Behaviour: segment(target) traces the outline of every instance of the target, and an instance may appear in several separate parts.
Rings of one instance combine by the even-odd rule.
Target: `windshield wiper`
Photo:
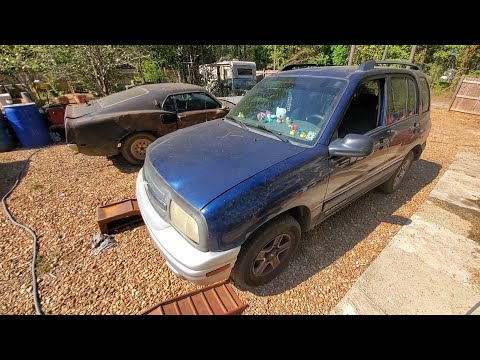
[[[288,138],[281,134],[270,129],[269,129],[262,124],[257,124],[259,125],[253,125],[258,128],[266,131],[274,135],[279,139],[284,142],[289,142],[290,144],[290,140]]]
[[[225,118],[226,118],[233,121],[238,124],[245,129],[248,130],[248,128],[243,122],[236,119],[230,116],[225,116]]]

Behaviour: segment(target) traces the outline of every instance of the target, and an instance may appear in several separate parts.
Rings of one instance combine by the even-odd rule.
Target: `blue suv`
[[[426,75],[412,63],[367,61],[359,66],[306,67],[292,66],[264,79],[245,95],[235,107],[223,118],[176,131],[160,138],[148,147],[145,163],[137,178],[136,191],[139,207],[153,241],[171,270],[178,276],[198,284],[208,284],[232,277],[236,285],[245,288],[261,285],[270,281],[285,269],[299,245],[302,232],[309,230],[358,197],[376,187],[387,193],[395,191],[400,185],[412,163],[422,155],[431,126],[429,86]]]

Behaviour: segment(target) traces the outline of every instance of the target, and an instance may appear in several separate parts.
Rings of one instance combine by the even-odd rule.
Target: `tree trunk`
[[[383,53],[382,60],[385,60],[387,56],[388,50],[389,45],[385,45],[384,51]]]
[[[409,59],[410,64],[411,63],[413,63],[416,51],[417,45],[412,45],[411,51]]]
[[[353,64],[354,57],[356,45],[351,45],[351,48],[348,62],[348,66],[352,66]]]

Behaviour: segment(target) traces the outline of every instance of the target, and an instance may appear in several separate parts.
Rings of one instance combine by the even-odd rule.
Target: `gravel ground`
[[[42,308],[46,314],[134,314],[159,302],[198,288],[197,286],[177,278],[170,272],[149,238],[144,225],[132,228],[115,235],[119,245],[97,256],[91,255],[91,237],[98,231],[95,219],[97,206],[133,197],[137,167],[130,166],[118,158],[90,157],[74,153],[64,146],[58,145],[43,149],[33,156],[26,175],[7,202],[16,219],[35,229],[39,239],[39,257],[37,267]],[[419,161],[415,162],[409,175],[399,191],[388,196],[375,190],[367,194],[314,229],[304,235],[299,253],[286,271],[272,282],[251,292],[236,290],[240,297],[249,305],[244,314],[324,314],[329,312],[424,200],[453,159],[458,150],[480,152],[480,117],[437,109],[432,109],[433,127],[426,150]],[[31,239],[25,232],[9,223],[4,213],[0,212],[0,314],[33,314],[30,264],[32,253]],[[32,150],[18,150],[0,154],[0,197],[6,193]]]

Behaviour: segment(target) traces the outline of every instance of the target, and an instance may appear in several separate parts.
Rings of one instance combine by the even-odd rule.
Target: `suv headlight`
[[[197,222],[182,208],[172,200],[170,204],[170,217],[171,223],[175,228],[197,244],[199,243],[199,231]]]

